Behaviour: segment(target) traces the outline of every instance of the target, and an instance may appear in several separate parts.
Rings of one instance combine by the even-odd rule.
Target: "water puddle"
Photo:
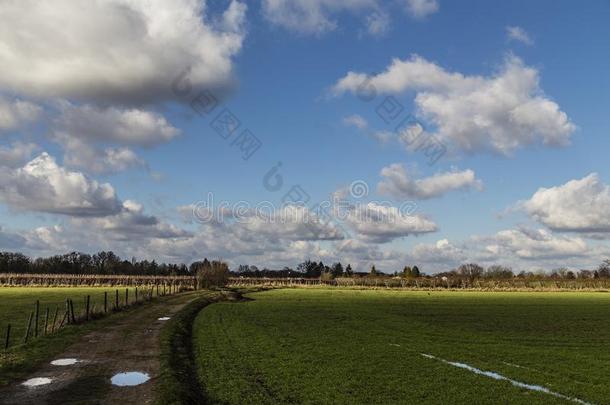
[[[119,373],[114,375],[111,379],[111,383],[116,386],[133,386],[142,384],[146,382],[150,379],[149,375],[147,373],[139,372],[125,372]]]
[[[27,380],[22,383],[22,385],[29,387],[36,387],[38,386],[50,384],[53,380],[51,378],[43,377],[35,377],[37,378],[32,378]]]
[[[77,360],[79,359],[71,358],[62,358],[64,359],[59,359],[51,361],[51,365],[58,366],[66,366],[73,365],[81,361]]]
[[[160,321],[166,321],[172,318],[165,316],[167,317],[161,317],[157,319]]]
[[[555,397],[569,401],[585,405],[594,405],[592,404],[577,398],[569,397],[559,393],[552,391],[547,388],[542,386],[529,384],[514,380],[497,373],[488,371],[484,371],[464,363],[455,362],[449,361],[429,354],[419,353],[424,357],[440,361],[447,364],[470,371],[476,374],[492,378],[496,380],[506,381],[515,386],[533,391],[542,392]]]

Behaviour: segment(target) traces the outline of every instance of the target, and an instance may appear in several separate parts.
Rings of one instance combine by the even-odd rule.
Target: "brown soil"
[[[46,377],[54,379],[51,384],[30,388],[23,386],[20,382],[0,391],[0,404],[146,404],[154,402],[154,389],[160,373],[159,357],[160,353],[159,333],[166,322],[157,320],[161,316],[171,316],[199,295],[195,293],[184,293],[179,295],[148,304],[134,310],[129,316],[118,318],[116,323],[87,334],[56,358],[76,358],[83,361],[71,366],[61,366],[45,365],[27,378]],[[137,371],[146,373],[151,377],[149,381],[138,386],[126,387],[113,386],[109,381],[115,373]]]

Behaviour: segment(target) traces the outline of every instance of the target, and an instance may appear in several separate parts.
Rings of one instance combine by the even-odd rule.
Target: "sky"
[[[112,250],[123,257],[188,263],[205,257],[226,260],[232,267],[242,264],[278,269],[310,259],[330,264],[339,261],[365,272],[373,265],[385,272],[399,271],[406,265],[417,265],[427,274],[448,270],[467,262],[531,271],[594,268],[610,254],[610,176],[607,169],[610,48],[610,2],[527,1],[351,0],[172,1],[104,0],[88,3],[75,0],[59,0],[48,4],[24,0],[0,2],[0,251],[20,251],[34,257],[80,251]]]

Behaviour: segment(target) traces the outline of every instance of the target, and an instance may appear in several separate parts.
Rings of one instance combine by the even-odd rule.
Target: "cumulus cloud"
[[[5,130],[14,130],[26,123],[34,121],[41,115],[42,111],[41,107],[30,102],[17,99],[10,100],[0,96],[0,131]]]
[[[343,124],[347,126],[353,127],[363,132],[367,135],[381,144],[385,144],[396,138],[395,134],[390,131],[384,130],[378,130],[370,129],[369,125],[367,120],[358,114],[354,114],[343,118]]]
[[[437,0],[403,0],[405,9],[409,14],[415,18],[421,19],[435,13],[439,10],[439,5]]]
[[[62,107],[61,115],[56,120],[57,131],[61,134],[94,142],[115,142],[123,144],[147,147],[170,141],[179,135],[179,130],[171,125],[164,117],[156,113],[139,109],[121,109],[113,107],[105,108],[100,108],[88,105],[79,106],[67,104]]]
[[[533,45],[533,41],[527,32],[522,28],[518,26],[507,26],[506,31],[508,39],[520,42],[527,45]]]
[[[64,163],[68,166],[85,169],[94,173],[106,173],[123,171],[135,167],[143,167],[147,164],[131,149],[123,145],[142,147],[151,147],[158,144],[168,142],[179,135],[179,130],[168,123],[166,119],[157,113],[139,109],[122,109],[113,107],[101,108],[89,105],[76,105],[68,103],[61,103],[60,114],[55,120],[52,138],[64,148]],[[109,145],[115,145],[120,145],[115,147]]]
[[[375,9],[378,7],[377,0],[352,0],[348,1],[336,0],[263,0],[263,15],[273,24],[303,34],[314,34],[318,35],[333,30],[337,27],[337,22],[333,17],[334,14],[345,12],[357,13],[366,10]]]
[[[339,15],[344,14],[359,16],[363,16],[363,21],[366,31],[369,35],[379,37],[384,35],[390,30],[393,4],[377,0],[263,0],[262,7],[263,14],[268,21],[275,25],[294,32],[305,35],[319,35],[336,30],[339,26]],[[421,19],[438,10],[438,2],[434,0],[402,0],[398,3],[412,18]]]
[[[145,214],[143,206],[137,202],[128,200],[122,203],[121,211],[114,215],[100,218],[82,219],[76,220],[82,225],[91,227],[95,232],[102,232],[118,240],[151,239],[183,238],[193,236],[190,232],[181,229],[174,225],[162,221],[155,216]]]
[[[45,152],[40,155],[22,167],[14,169],[0,171],[0,200],[15,209],[73,216],[104,216],[114,214],[120,211],[121,206],[113,188],[110,184],[98,182],[89,178],[82,173],[67,170],[56,163],[55,159]]]
[[[541,188],[528,200],[522,202],[518,205],[527,212],[532,218],[553,230],[596,234],[601,235],[610,233],[610,187],[601,181],[598,174],[593,173],[581,179],[572,180],[562,185],[549,188]]]
[[[148,248],[159,254],[182,258],[199,258],[203,252],[209,257],[221,257],[235,264],[244,263],[275,267],[286,265],[292,266],[308,257],[324,258],[331,257],[331,252],[323,247],[320,243],[342,240],[344,236],[341,229],[334,224],[324,222],[304,207],[287,206],[275,212],[249,211],[244,216],[227,215],[223,221],[211,220],[201,223],[191,238],[179,239],[152,239]],[[191,219],[196,206],[179,206],[179,212]]]
[[[245,4],[233,0],[221,16],[209,15],[205,1],[193,0],[176,0],[169,2],[161,0],[108,0],[92,2],[83,2],[75,0],[58,0],[51,3],[24,0],[3,3],[0,13],[0,35],[2,46],[0,61],[3,71],[0,80],[1,87],[22,95],[45,98],[77,98],[102,102],[111,101],[146,103],[175,98],[170,85],[180,72],[189,67],[191,85],[223,92],[232,86],[231,74],[234,56],[240,51],[245,33],[243,25],[246,9]]]
[[[427,199],[439,197],[451,191],[460,190],[482,190],[482,181],[476,178],[474,171],[470,170],[445,172],[436,174],[429,177],[417,179],[400,164],[393,164],[381,170],[382,181],[378,183],[378,193],[393,196],[398,198],[413,199]]]
[[[508,155],[521,147],[536,143],[547,145],[560,146],[568,144],[575,127],[557,103],[545,96],[539,86],[539,72],[534,68],[525,66],[521,60],[514,56],[508,56],[500,70],[491,76],[469,76],[449,71],[415,54],[408,60],[394,59],[384,72],[370,76],[363,73],[349,72],[333,86],[332,91],[336,96],[346,92],[357,93],[364,82],[381,93],[400,93],[415,90],[415,103],[418,116],[435,126],[437,131],[431,134],[467,152],[486,150]]]
[[[64,150],[64,164],[74,168],[80,168],[96,174],[120,172],[135,167],[146,167],[146,162],[130,149],[125,147],[110,147],[102,148],[90,145],[79,138],[72,137],[61,134],[57,134],[55,138],[62,146]]]
[[[451,270],[464,263],[477,263],[485,267],[493,265],[509,265],[516,273],[523,270],[530,271],[549,271],[555,268],[568,266],[575,269],[596,267],[607,254],[607,250],[594,246],[590,246],[581,238],[555,234],[545,229],[532,229],[523,228],[503,230],[491,235],[481,236],[471,236],[462,241],[453,242],[443,238],[434,243],[424,243],[415,245],[410,251],[405,251],[402,260],[408,263],[416,264],[424,271],[431,273]]]
[[[390,22],[390,18],[387,12],[383,11],[374,11],[366,17],[366,21],[367,31],[370,35],[378,37],[384,36],[389,31],[391,23]]]
[[[446,239],[442,239],[433,244],[419,244],[414,246],[409,257],[415,262],[421,263],[448,264],[452,266],[455,266],[461,262],[466,261],[467,256],[462,248],[456,246]]]
[[[0,168],[3,167],[13,168],[21,166],[30,159],[34,151],[38,149],[38,146],[32,143],[25,143],[17,141],[8,146],[0,146]]]
[[[368,122],[361,116],[357,114],[356,114],[345,117],[343,120],[344,125],[351,126],[361,130],[368,128]]]
[[[418,235],[437,231],[438,227],[435,223],[421,215],[401,212],[398,208],[370,202],[371,203],[357,205],[354,209],[349,211],[346,217],[346,223],[360,236],[369,242],[380,243],[384,243],[394,239],[411,235]]]
[[[589,252],[589,248],[584,240],[580,238],[553,234],[547,230],[543,229],[532,230],[524,229],[506,230],[498,232],[485,247],[490,254],[501,257],[510,257],[510,255],[514,255],[522,259],[541,259],[571,257],[584,255]]]

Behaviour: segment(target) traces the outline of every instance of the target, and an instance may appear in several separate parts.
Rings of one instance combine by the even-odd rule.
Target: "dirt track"
[[[171,316],[199,295],[196,293],[185,293],[146,305],[136,309],[128,316],[118,319],[116,323],[89,333],[56,358],[76,358],[83,361],[72,366],[55,366],[47,364],[28,377],[48,377],[54,379],[51,384],[30,388],[17,383],[0,392],[0,404],[74,404],[78,403],[97,404],[145,404],[154,402],[154,387],[159,375],[159,334],[164,324],[158,317]],[[148,373],[151,379],[147,382],[138,386],[128,387],[111,386],[110,379],[114,374],[127,371],[139,371]]]

